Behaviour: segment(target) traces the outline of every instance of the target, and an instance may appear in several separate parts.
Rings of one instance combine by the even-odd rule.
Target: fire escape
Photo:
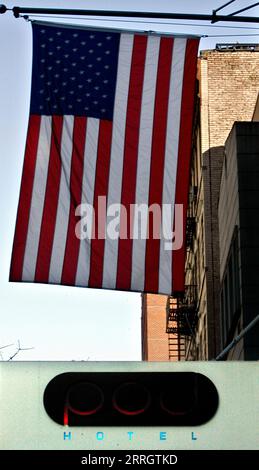
[[[186,340],[194,336],[197,326],[198,321],[197,298],[197,285],[185,285],[185,291],[182,297],[174,298],[176,297],[168,297],[166,311],[167,315],[166,332],[168,336],[169,361],[178,361],[185,360],[186,345],[187,341]],[[186,233],[186,245],[187,251],[193,251],[195,238],[196,226],[195,216],[187,216]]]
[[[190,285],[185,287],[185,292],[183,298],[168,297],[167,306],[167,321],[166,332],[168,333],[169,355],[169,360],[185,360],[185,354],[186,338],[193,336],[196,329],[198,320],[196,286]]]

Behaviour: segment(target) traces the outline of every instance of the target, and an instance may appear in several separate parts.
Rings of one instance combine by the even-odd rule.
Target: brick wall
[[[145,340],[143,343],[143,359],[150,361],[169,361],[168,340],[168,336],[166,332],[166,308],[167,296],[163,295],[144,294],[142,301],[142,311],[144,335]]]
[[[202,151],[205,152],[210,147],[223,146],[235,121],[251,121],[254,111],[259,89],[259,52],[244,52],[246,51],[232,52],[204,51],[201,55],[201,104],[205,112],[202,123]],[[204,124],[206,119],[207,125]]]

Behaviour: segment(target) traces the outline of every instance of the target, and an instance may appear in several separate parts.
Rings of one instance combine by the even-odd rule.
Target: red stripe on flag
[[[165,151],[166,141],[167,119],[169,94],[173,44],[173,39],[169,38],[161,38],[158,67],[155,103],[153,129],[150,176],[149,199],[149,209],[152,204],[157,204],[161,207],[162,203]],[[149,212],[148,221],[148,230],[149,236],[146,243],[145,276],[145,291],[158,293],[159,284],[159,269],[160,247],[160,238],[154,239],[155,233],[153,233],[153,216]]]
[[[61,170],[61,162],[60,158],[61,150],[61,142],[63,121],[63,117],[59,116],[52,116],[52,128],[50,152],[47,181],[42,219],[36,267],[35,276],[35,282],[48,282],[50,264],[55,227],[58,202]]]
[[[133,241],[131,237],[132,228],[130,221],[130,205],[135,203],[136,181],[139,135],[139,131],[141,111],[143,83],[144,79],[145,61],[147,42],[147,37],[143,36],[135,36],[134,41],[132,56],[127,112],[125,137],[124,160],[122,181],[121,204],[127,209],[127,227],[121,227],[120,234],[122,236],[127,233],[127,239],[120,238],[118,252],[117,275],[116,289],[130,290],[131,282],[132,260],[132,247]],[[123,220],[121,220],[121,225],[124,225]]]
[[[103,269],[104,255],[105,239],[99,237],[101,231],[104,236],[105,234],[106,212],[106,205],[103,213],[98,212],[98,198],[104,195],[107,199],[108,193],[109,172],[110,166],[112,131],[112,121],[100,121],[97,156],[95,180],[94,203],[93,203],[95,218],[93,232],[94,230],[95,236],[91,241],[90,271],[88,286],[91,287],[102,287]]]
[[[173,283],[172,292],[184,292],[184,275],[185,255],[186,223],[186,218],[188,199],[188,190],[190,174],[190,165],[192,141],[192,136],[193,118],[195,102],[195,85],[198,47],[199,41],[195,39],[189,39],[187,42],[184,69],[181,112],[179,139],[178,161],[177,168],[175,204],[183,204],[184,217],[183,230],[183,247],[173,252],[172,277]]]
[[[30,212],[32,194],[36,163],[41,119],[40,116],[32,115],[29,120],[27,139],[24,161],[19,201],[16,224],[12,255],[12,258],[10,270],[10,281],[21,281],[22,277],[23,265],[26,243]]]
[[[84,155],[86,135],[87,118],[83,117],[74,117],[73,146],[71,164],[70,189],[70,210],[66,244],[63,267],[61,281],[61,283],[68,285],[75,285],[75,281],[79,254],[80,242],[76,235],[75,230],[78,220],[75,214],[76,209],[79,204],[81,204],[83,172],[84,166]]]

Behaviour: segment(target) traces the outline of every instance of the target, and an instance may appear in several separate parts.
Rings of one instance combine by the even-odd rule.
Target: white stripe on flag
[[[166,143],[163,187],[163,204],[170,204],[174,209],[176,176],[178,156],[179,130],[180,128],[181,103],[185,54],[187,40],[183,38],[175,38],[174,40],[169,97]],[[165,238],[163,233],[161,233],[159,272],[159,292],[169,294],[171,294],[172,288],[172,252],[165,250]],[[166,220],[163,220],[163,226],[166,226],[168,232],[173,230],[173,215]]]
[[[61,283],[62,272],[67,235],[70,206],[70,180],[71,162],[73,146],[73,135],[74,117],[69,115],[70,116],[64,116],[63,121],[63,126],[61,144],[61,176],[60,183],[58,204],[55,229],[51,259],[50,263],[49,278],[49,283]]]
[[[133,45],[134,36],[129,34],[121,34],[118,64],[117,80],[115,97],[111,154],[109,181],[107,204],[107,208],[116,203],[120,203],[121,197],[122,176],[124,155],[124,142],[126,119],[128,95]],[[103,287],[114,289],[116,286],[117,263],[118,253],[118,239],[114,240],[109,239],[109,235],[107,233],[105,243],[103,273]],[[107,217],[107,223],[110,221]]]
[[[84,169],[82,191],[82,197],[81,204],[90,204],[93,208],[94,191],[96,166],[98,144],[99,126],[100,122],[98,119],[92,118],[88,118],[87,122],[86,139],[84,157]],[[75,284],[81,286],[87,286],[88,284],[90,267],[91,243],[91,239],[87,238],[80,241],[80,245],[76,278]],[[88,217],[87,230],[88,234],[92,235],[92,228],[93,218],[90,225],[90,220]]]
[[[36,164],[32,195],[29,222],[24,259],[22,277],[22,281],[30,281],[34,280],[36,267],[39,241],[41,228],[41,224],[44,204],[47,178],[50,152],[52,127],[52,116],[42,116],[40,126],[39,140],[37,153]]]
[[[136,197],[135,201],[136,205],[141,204],[148,206],[149,200],[149,190],[150,168],[154,110],[158,61],[159,56],[160,38],[151,36],[148,39],[144,79],[142,101],[138,158],[136,192]],[[145,262],[146,240],[140,238],[140,231],[137,227],[141,228],[141,224],[137,219],[137,211],[135,211],[134,224],[134,233],[132,259],[132,268],[131,289],[137,291],[144,290],[145,280]],[[143,232],[145,237],[147,232],[147,219],[146,219]]]

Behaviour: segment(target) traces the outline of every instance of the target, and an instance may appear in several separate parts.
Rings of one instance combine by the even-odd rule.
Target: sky
[[[33,348],[19,353],[15,359],[20,360],[75,360],[79,361],[110,360],[141,360],[141,294],[49,285],[9,283],[8,278],[22,167],[29,112],[32,48],[30,23],[22,19],[15,19],[9,11],[0,17],[0,222],[0,348],[10,344],[8,348],[0,349],[0,360],[7,360],[15,352],[18,339],[22,348]],[[176,21],[139,22],[101,21],[97,19],[79,20],[61,18],[60,22],[68,21],[99,26],[146,30],[165,31],[175,33],[206,35],[211,37],[201,37],[200,49],[213,49],[216,42],[259,42],[259,25],[251,24],[217,24],[212,27],[209,23]],[[15,4],[21,6],[126,10],[135,10],[210,14],[213,10],[227,2],[223,0],[161,0],[157,2],[146,0],[117,1],[113,0],[81,1],[18,0],[14,4],[6,0],[5,4],[9,9]],[[254,3],[248,0],[237,0],[219,13],[227,14]],[[259,7],[242,14],[252,16],[259,16]],[[52,17],[48,21],[56,21]]]

